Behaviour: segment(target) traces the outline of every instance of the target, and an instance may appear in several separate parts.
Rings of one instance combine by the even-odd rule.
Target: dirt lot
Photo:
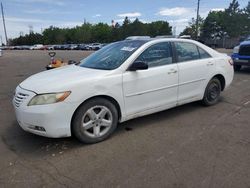
[[[193,103],[152,115],[137,119],[121,124],[113,137],[101,143],[93,145],[82,145],[73,138],[59,139],[50,139],[37,136],[24,132],[17,124],[11,102],[13,92],[17,84],[32,74],[42,71],[49,61],[49,57],[45,51],[5,51],[4,56],[0,58],[0,171],[0,187],[133,187],[208,188],[250,188],[250,122],[249,118],[250,110],[250,69],[245,69],[235,74],[234,82],[228,90],[224,92],[218,105],[211,107],[204,107],[197,103]],[[80,51],[58,52],[58,57],[62,57],[66,60],[71,59],[79,60],[88,54]]]

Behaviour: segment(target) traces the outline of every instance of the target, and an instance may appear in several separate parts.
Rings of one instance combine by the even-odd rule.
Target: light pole
[[[5,21],[4,12],[2,2],[1,3],[1,8],[3,23],[5,35],[6,43],[7,47],[8,45],[8,40],[6,28]]]
[[[199,33],[199,14],[200,4],[200,0],[198,0],[197,10],[197,14],[196,25],[196,39],[198,39],[199,35],[198,37]]]

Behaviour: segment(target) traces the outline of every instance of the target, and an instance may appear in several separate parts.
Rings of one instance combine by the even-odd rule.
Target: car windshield
[[[107,70],[112,70],[118,68],[126,60],[141,46],[148,41],[138,40],[126,40],[124,41],[116,42],[111,44],[104,47],[98,51],[92,54],[86,58],[80,61],[80,65],[78,66],[89,68]]]

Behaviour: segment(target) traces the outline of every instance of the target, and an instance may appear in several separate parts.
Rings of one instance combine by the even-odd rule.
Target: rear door
[[[216,69],[216,65],[213,59],[205,50],[192,43],[188,42],[175,42],[176,55],[178,63],[179,75],[179,81],[178,100],[178,104],[186,103],[187,102],[197,100],[203,97],[204,91],[205,86],[210,76]]]

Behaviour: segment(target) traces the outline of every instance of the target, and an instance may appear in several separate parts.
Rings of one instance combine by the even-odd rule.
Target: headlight
[[[238,54],[239,52],[239,50],[240,46],[236,46],[235,48],[234,46],[233,52],[234,54]]]
[[[69,96],[71,92],[70,91],[66,91],[66,92],[57,93],[41,94],[37,95],[32,98],[28,104],[28,106],[36,105],[40,105],[49,104],[55,103],[63,101]]]

